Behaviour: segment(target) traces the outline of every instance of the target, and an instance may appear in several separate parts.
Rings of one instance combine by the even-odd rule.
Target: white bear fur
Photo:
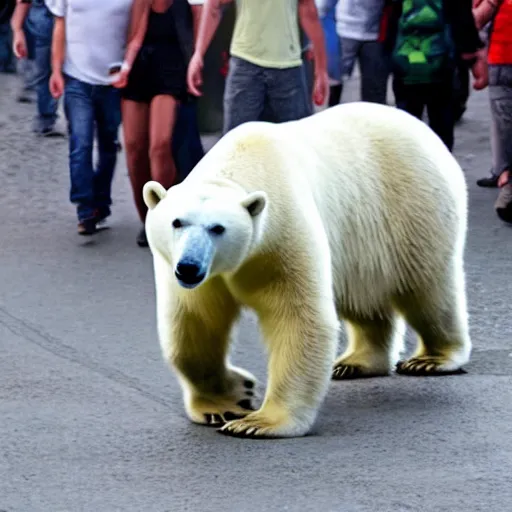
[[[195,422],[223,425],[221,431],[233,435],[255,437],[287,437],[304,435],[311,429],[327,390],[338,341],[340,319],[347,325],[349,340],[346,352],[334,363],[334,379],[390,374],[403,347],[404,319],[419,333],[417,352],[403,366],[403,373],[418,374],[453,372],[469,361],[471,346],[468,329],[463,261],[467,224],[467,191],[462,169],[438,137],[424,123],[395,108],[360,102],[335,106],[302,120],[280,124],[250,122],[227,133],[202,160],[184,182],[166,191],[154,182],[147,183],[143,194],[149,209],[146,223],[147,235],[154,258],[159,338],[165,359],[175,368],[182,386],[188,416]],[[228,365],[229,335],[242,307],[256,311],[269,353],[269,380],[262,408],[251,413],[236,403],[249,397],[243,383],[254,380],[251,374]],[[171,222],[180,215],[203,227],[208,222],[226,224],[226,232],[215,240],[215,257],[205,282],[191,290],[180,287],[174,275],[180,240]],[[244,208],[253,197],[260,197],[260,210],[252,217]],[[228,421],[234,414],[246,417]]]

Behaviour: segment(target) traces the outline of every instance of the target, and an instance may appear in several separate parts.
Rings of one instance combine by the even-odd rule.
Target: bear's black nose
[[[202,281],[204,277],[204,273],[198,264],[193,262],[179,262],[176,267],[175,276],[181,281],[187,284],[196,284]]]

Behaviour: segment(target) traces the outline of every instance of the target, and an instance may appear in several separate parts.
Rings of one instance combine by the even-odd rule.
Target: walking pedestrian
[[[295,120],[312,114],[312,109],[307,97],[307,89],[301,53],[301,45],[298,20],[313,48],[315,72],[313,92],[314,103],[321,106],[327,98],[329,88],[324,37],[314,0],[257,0],[236,0],[236,15],[234,32],[231,44],[229,69],[224,96],[224,133],[245,122],[259,120],[267,104],[272,112],[273,119],[277,122]],[[196,48],[188,69],[188,87],[195,96],[201,96],[203,58],[218,26],[222,15],[222,6],[234,0],[205,0]]]
[[[111,86],[114,79],[111,74],[116,64],[122,60],[127,37],[133,0],[47,0],[47,6],[55,17],[52,48],[52,73],[50,81],[50,89],[55,99],[64,95],[64,107],[69,131],[70,199],[77,206],[78,230],[79,235],[91,235],[96,233],[98,225],[111,214],[111,187],[117,160],[118,132],[121,120],[120,97],[119,90]],[[93,151],[95,135],[98,143],[98,162],[96,168],[93,164]]]

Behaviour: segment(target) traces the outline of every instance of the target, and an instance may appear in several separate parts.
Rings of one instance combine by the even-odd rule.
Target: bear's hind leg
[[[457,278],[440,279],[440,285],[432,285],[425,293],[401,297],[398,304],[407,322],[419,336],[417,350],[410,359],[398,362],[396,370],[398,374],[416,376],[429,376],[466,373],[461,367],[469,361],[471,350],[471,343],[469,333],[465,292],[461,272]]]
[[[376,315],[372,318],[346,319],[346,325],[348,337],[348,344],[344,353],[335,361],[332,376],[332,380],[344,380],[388,375],[398,360],[399,354],[403,347],[403,339],[405,327],[400,318],[394,312],[390,311],[380,315]]]

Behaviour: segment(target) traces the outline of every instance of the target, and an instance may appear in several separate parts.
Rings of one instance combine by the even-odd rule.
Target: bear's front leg
[[[217,426],[223,425],[227,421],[242,417],[254,410],[253,401],[255,397],[256,379],[252,374],[244,370],[230,365],[228,361],[229,344],[232,327],[239,314],[239,306],[219,278],[213,279],[197,289],[183,293],[166,273],[166,263],[155,261],[155,268],[157,275],[157,315],[160,344],[164,358],[175,371],[182,389],[187,416],[195,423]]]
[[[252,438],[297,437],[307,434],[316,419],[317,413],[327,391],[330,379],[332,362],[338,342],[339,324],[332,300],[322,300],[319,305],[302,304],[268,312],[260,317],[262,331],[268,343],[269,355],[269,378],[265,400],[260,410],[251,413],[242,419],[232,421],[221,427],[220,432],[231,436]]]

